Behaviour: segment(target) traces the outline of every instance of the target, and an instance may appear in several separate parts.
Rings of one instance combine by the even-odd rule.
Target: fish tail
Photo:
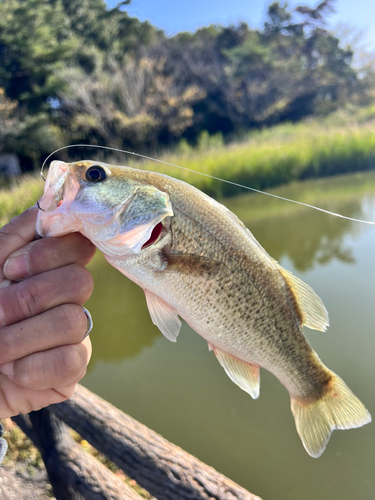
[[[312,402],[305,399],[301,399],[291,397],[291,407],[295,420],[297,431],[307,452],[313,457],[317,458],[324,452],[331,434],[334,429],[347,429],[361,427],[371,421],[371,416],[365,407],[346,385],[344,381],[332,372],[330,372],[331,378],[327,386],[325,393],[319,399]]]

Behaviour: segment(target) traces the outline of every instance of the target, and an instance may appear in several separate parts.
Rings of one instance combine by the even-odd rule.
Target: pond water
[[[261,397],[255,401],[230,381],[203,339],[184,323],[177,344],[167,341],[150,320],[143,291],[106,263],[99,254],[89,266],[97,286],[87,306],[93,315],[95,327],[92,333],[93,357],[83,384],[116,406],[259,496],[266,500],[375,500],[375,424],[358,429],[334,432],[324,454],[317,460],[307,455],[296,432],[287,390],[269,373],[261,369]],[[260,195],[242,195],[223,202],[239,216],[270,255],[313,287],[323,300],[329,312],[331,327],[324,333],[305,329],[306,335],[325,364],[341,376],[375,417],[375,227],[341,219],[306,208]],[[273,191],[279,195],[309,203],[352,217],[375,221],[375,172],[293,184]]]

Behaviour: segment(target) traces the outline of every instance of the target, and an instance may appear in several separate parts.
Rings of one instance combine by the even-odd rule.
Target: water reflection
[[[150,320],[143,290],[129,280],[106,262],[103,256],[98,251],[89,267],[94,278],[95,284],[95,292],[86,305],[93,314],[95,327],[91,335],[95,348],[89,367],[89,371],[94,369],[95,365],[98,360],[117,362],[125,358],[130,358],[139,354],[143,347],[150,346],[159,335],[159,330],[150,326]]]
[[[287,217],[273,217],[267,221],[267,228],[264,227],[264,221],[252,220],[251,227],[254,235],[274,258],[279,261],[284,257],[288,257],[292,262],[295,268],[301,271],[306,271],[313,268],[315,264],[325,264],[335,258],[347,263],[353,263],[354,259],[350,248],[345,245],[344,236],[349,233],[353,223],[344,219],[336,220],[325,215],[314,212],[306,208],[305,210],[292,214]],[[351,217],[361,217],[361,210],[358,202],[335,204],[334,209],[335,213],[344,213]]]
[[[273,199],[258,194],[253,196],[242,196],[226,202],[227,206],[239,216],[270,255],[279,261],[284,257],[288,257],[298,271],[306,271],[313,268],[317,264],[326,264],[335,259],[350,264],[355,263],[352,251],[345,241],[346,235],[360,233],[360,229],[357,224],[345,219],[338,218],[304,207],[279,200]],[[273,191],[281,196],[321,207],[321,208],[353,218],[360,219],[366,219],[365,203],[370,201],[362,198],[367,192],[369,198],[375,190],[375,176],[371,173],[367,178],[362,175],[341,177],[336,179],[327,179],[296,184]]]

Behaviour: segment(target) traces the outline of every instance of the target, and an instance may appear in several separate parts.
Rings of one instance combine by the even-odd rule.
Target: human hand
[[[57,238],[45,238],[34,241],[38,208],[33,207],[11,221],[0,230],[0,418],[26,413],[65,400],[72,395],[77,382],[84,376],[91,354],[91,343],[88,337],[82,340],[87,330],[87,317],[81,306],[87,301],[93,290],[92,276],[84,267],[94,255],[95,247],[79,233],[73,233]]]

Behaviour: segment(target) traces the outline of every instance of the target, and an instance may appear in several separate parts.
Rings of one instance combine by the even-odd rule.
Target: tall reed
[[[193,148],[182,142],[177,149],[163,155],[160,159],[199,172],[262,190],[293,181],[375,169],[375,108],[369,108],[358,112],[353,116],[346,112],[337,113],[325,119],[315,120],[297,124],[284,124],[248,134],[241,140],[225,145],[220,135],[210,136],[203,134],[197,147]],[[8,220],[36,202],[43,190],[43,182],[35,176],[28,176],[9,188],[0,189],[0,225]],[[129,163],[135,166],[168,174],[190,183],[207,193],[216,197],[232,196],[240,192],[240,188],[216,180],[160,163],[147,161],[140,163]]]

